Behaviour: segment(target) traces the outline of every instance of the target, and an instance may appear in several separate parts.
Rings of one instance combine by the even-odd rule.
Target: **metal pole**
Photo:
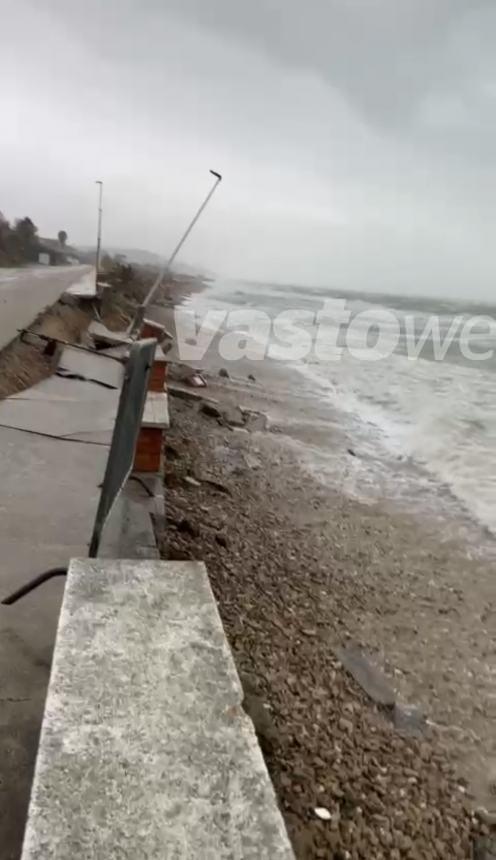
[[[166,264],[162,268],[150,290],[138,310],[130,331],[134,332],[139,328],[144,318],[144,314],[148,305],[150,304],[155,294],[162,283],[173,262],[205,209],[221,181],[222,181],[222,175],[216,171],[210,170],[210,172],[215,178],[214,184],[196,213],[179,242],[175,248]]]
[[[98,280],[100,267],[101,249],[102,219],[103,205],[102,207],[103,195],[103,182],[98,180],[96,183],[99,187],[99,197],[98,218],[97,239],[96,258],[95,265],[96,269],[95,280],[96,291],[98,294]]]

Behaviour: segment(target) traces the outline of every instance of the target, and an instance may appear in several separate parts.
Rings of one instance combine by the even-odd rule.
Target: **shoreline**
[[[198,411],[197,405],[174,399],[165,478],[168,521],[162,544],[163,556],[204,559],[238,668],[262,722],[262,746],[298,857],[352,856],[375,857],[470,857],[473,833],[489,835],[489,828],[471,816],[474,806],[486,806],[491,821],[496,748],[490,736],[489,651],[494,624],[489,602],[494,591],[486,563],[468,556],[463,540],[442,539],[438,524],[423,522],[414,514],[377,501],[362,503],[347,497],[341,486],[319,481],[305,469],[283,425],[288,398],[308,423],[310,398],[298,388],[292,368],[268,368],[259,362],[236,362],[227,381],[217,376],[221,361],[212,350],[206,361],[208,388],[199,391],[227,406],[236,404],[270,413],[272,431],[251,433],[223,426]],[[343,669],[335,650],[349,643],[357,644],[382,668],[402,703],[419,707],[427,719],[420,739],[404,739]],[[203,472],[228,489],[226,494],[196,480]],[[317,820],[313,810],[321,805],[330,810],[333,824]],[[336,443],[343,447],[347,438],[337,432]],[[393,819],[399,804],[404,819]],[[248,372],[256,375],[256,382],[247,382]],[[371,809],[380,799],[382,812]]]

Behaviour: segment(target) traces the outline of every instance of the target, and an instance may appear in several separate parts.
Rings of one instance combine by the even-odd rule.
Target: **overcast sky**
[[[96,178],[105,180],[104,243],[142,248],[167,254],[210,185],[209,167],[223,172],[225,180],[181,259],[224,275],[359,289],[491,298],[496,295],[496,7],[494,0],[102,0],[0,1],[0,208],[8,218],[29,214],[46,235],[65,228],[74,243],[92,243],[95,234]]]

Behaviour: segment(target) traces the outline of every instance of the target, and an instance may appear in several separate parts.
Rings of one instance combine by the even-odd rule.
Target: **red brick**
[[[156,473],[160,471],[161,467],[162,444],[163,430],[159,428],[141,428],[136,449],[134,464],[134,471],[141,472],[151,472]]]

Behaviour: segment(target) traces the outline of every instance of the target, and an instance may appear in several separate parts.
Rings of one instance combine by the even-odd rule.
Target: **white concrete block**
[[[22,860],[139,860],[291,860],[293,855],[252,724],[241,707],[242,691],[203,564],[194,562],[72,560],[66,586],[34,780]]]

